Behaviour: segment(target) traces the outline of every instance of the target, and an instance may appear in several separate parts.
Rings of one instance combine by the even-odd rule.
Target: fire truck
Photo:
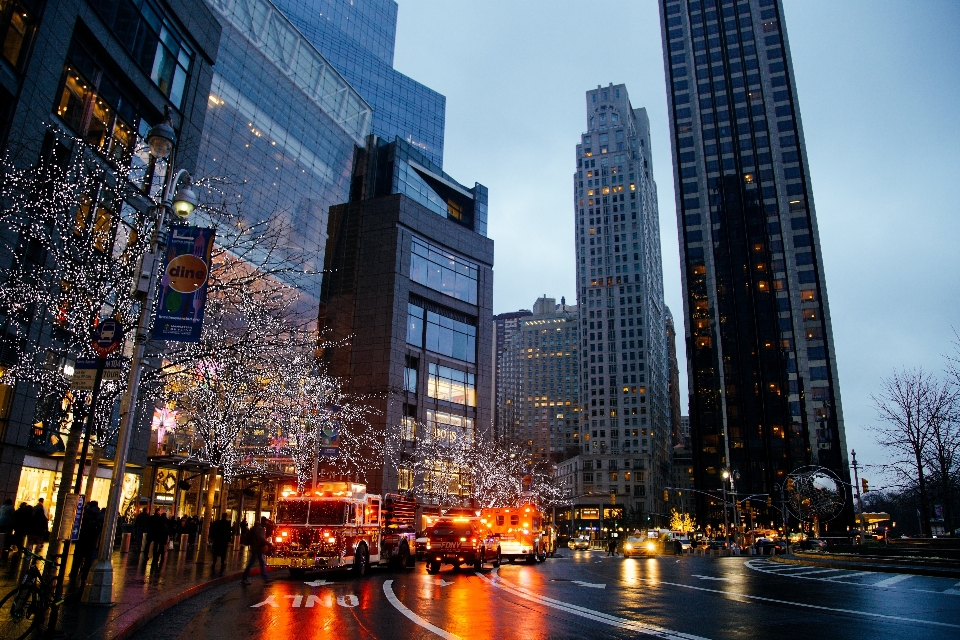
[[[267,558],[267,565],[289,567],[292,576],[297,577],[310,570],[351,569],[362,577],[370,566],[387,565],[397,569],[414,566],[413,554],[416,534],[413,525],[417,502],[404,496],[389,494],[384,497],[366,494],[366,485],[350,482],[320,482],[313,491],[300,494],[286,488],[277,502],[275,523],[271,541],[273,549]]]
[[[441,564],[453,564],[455,569],[459,569],[461,565],[465,564],[479,571],[485,562],[491,562],[495,568],[501,565],[501,553],[497,540],[487,526],[477,517],[456,516],[439,518],[427,530],[427,540],[424,553],[428,573],[435,574],[440,570]]]
[[[544,561],[553,546],[550,533],[544,529],[543,515],[535,505],[527,504],[518,507],[486,508],[481,511],[481,521],[492,530],[499,540],[502,557],[512,562],[523,558],[530,564]]]

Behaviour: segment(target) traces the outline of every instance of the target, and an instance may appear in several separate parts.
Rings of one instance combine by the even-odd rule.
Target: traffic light
[[[788,478],[786,484],[787,492],[789,493],[793,493],[794,491],[795,483],[793,478]]]
[[[766,505],[768,508],[772,507],[772,497],[768,496],[767,495],[766,501]]]
[[[861,478],[862,492],[865,493],[869,491],[869,487],[867,478]]]
[[[667,490],[663,490],[663,498],[664,502],[669,502],[669,491]]]

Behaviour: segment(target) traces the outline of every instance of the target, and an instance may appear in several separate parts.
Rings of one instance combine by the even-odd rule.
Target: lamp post
[[[92,570],[90,583],[84,595],[85,603],[107,605],[113,602],[113,567],[111,559],[116,528],[119,516],[119,501],[136,411],[139,386],[156,286],[156,259],[153,259],[150,268],[151,272],[144,303],[141,308],[125,396],[121,410],[122,416],[104,525],[101,535],[99,558]],[[190,175],[184,170],[172,172],[168,169],[166,183],[163,190],[160,204],[156,211],[157,218],[150,244],[150,255],[156,258],[161,230],[165,226],[168,213],[172,213],[181,219],[188,217],[198,204],[198,196],[190,187]],[[155,159],[164,159],[172,154],[177,139],[168,115],[165,121],[151,128],[146,139],[151,156]]]
[[[728,470],[724,469],[721,474],[722,480],[723,502],[724,523],[725,531],[725,544],[726,548],[729,548],[730,537],[729,534],[729,524],[727,508],[727,495],[726,486],[727,480],[730,476],[730,472]]]

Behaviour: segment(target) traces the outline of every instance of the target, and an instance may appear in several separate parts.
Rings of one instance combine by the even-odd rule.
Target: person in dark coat
[[[220,573],[224,573],[228,546],[232,538],[232,528],[228,513],[223,513],[220,520],[212,523],[210,527],[210,538],[212,546],[213,558],[212,569],[216,570],[217,559],[221,559],[221,566]]]
[[[148,534],[153,547],[152,565],[157,568],[163,563],[169,538],[169,524],[165,513],[159,510],[151,518],[150,526]]]
[[[0,555],[4,555],[12,540],[15,510],[13,504],[13,500],[8,497],[0,508],[0,533],[5,534],[4,538],[3,549],[0,549]]]
[[[24,540],[29,533],[32,519],[32,508],[26,502],[22,502],[14,515],[13,534],[12,542],[16,545],[18,551],[22,550],[25,546]]]
[[[35,553],[42,545],[49,540],[49,518],[45,507],[43,498],[39,498],[37,503],[33,508],[31,514],[31,521],[29,535],[29,545],[34,548]]]
[[[134,521],[136,535],[135,536],[135,542],[138,548],[142,547],[143,534],[148,533],[149,527],[150,515],[147,508],[143,508],[137,515]],[[147,551],[147,549],[141,549],[141,551]]]
[[[74,552],[74,559],[70,574],[71,582],[79,576],[81,584],[85,582],[86,578],[96,556],[103,524],[103,513],[99,508],[97,501],[91,501],[83,510],[80,529]]]
[[[249,572],[255,563],[259,563],[262,578],[265,582],[269,582],[264,554],[269,543],[266,536],[266,531],[265,524],[266,518],[262,518],[261,522],[257,522],[249,532],[248,536],[249,540],[250,552],[246,566],[241,581],[242,584],[249,584]]]

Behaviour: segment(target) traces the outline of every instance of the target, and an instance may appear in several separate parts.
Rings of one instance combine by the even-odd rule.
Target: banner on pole
[[[175,226],[169,232],[164,264],[157,291],[158,297],[151,338],[172,341],[195,342],[200,340],[207,289],[208,278],[215,231],[208,228]]]

